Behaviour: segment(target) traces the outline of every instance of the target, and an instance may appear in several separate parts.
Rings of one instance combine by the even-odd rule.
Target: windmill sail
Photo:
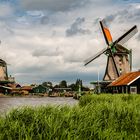
[[[135,26],[134,26],[128,31],[120,37],[113,43],[116,44],[116,43],[122,45],[135,35],[138,31],[136,24]]]
[[[108,46],[113,42],[113,40],[110,32],[108,28],[105,23],[105,20],[101,20],[103,21],[100,21],[101,28],[103,32],[105,39],[106,42]]]
[[[103,49],[95,55],[89,58],[84,61],[85,65],[89,64],[89,63],[97,58],[105,52],[107,51],[107,48],[105,48]]]

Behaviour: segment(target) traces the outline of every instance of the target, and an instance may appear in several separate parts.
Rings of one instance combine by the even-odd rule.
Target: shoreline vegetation
[[[0,140],[5,140],[9,139],[18,140],[16,139],[25,140],[40,140],[44,139],[51,140],[93,140],[93,139],[110,140],[110,139],[117,140],[140,139],[140,95],[119,94],[121,95],[107,95],[104,94],[100,95],[87,95],[80,97],[79,104],[72,107],[68,106],[51,106],[29,107],[25,107],[19,108],[12,110],[4,116],[0,118]]]
[[[79,97],[85,95],[90,95],[94,93],[88,91],[80,92],[80,95],[79,92],[72,91],[74,92],[60,92],[46,93],[37,93],[23,94],[15,93],[17,94],[6,94],[0,93],[0,98],[4,97],[2,98],[12,97],[10,98],[15,97],[27,98],[42,97],[73,97],[75,99],[79,99]]]

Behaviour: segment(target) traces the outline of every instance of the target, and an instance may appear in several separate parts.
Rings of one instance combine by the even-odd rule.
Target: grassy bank
[[[17,109],[13,110],[4,117],[0,117],[0,139],[3,140],[8,140],[6,139],[13,140],[21,139],[30,140],[37,140],[41,139],[50,140],[56,139],[54,140],[85,140],[89,139],[90,140],[97,139],[114,140],[119,139],[117,140],[125,139],[127,140],[140,139],[140,95],[93,95],[91,96],[83,96],[79,102],[79,106],[70,107],[66,106],[56,107],[48,106],[35,108],[25,107],[21,109]]]

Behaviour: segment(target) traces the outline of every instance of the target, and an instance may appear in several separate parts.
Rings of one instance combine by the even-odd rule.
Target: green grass
[[[21,139],[28,140],[63,140],[99,140],[97,139],[104,140],[131,140],[140,139],[140,96],[138,95],[90,95],[88,96],[84,96],[80,98],[79,105],[73,107],[65,106],[48,106],[44,107],[42,106],[37,108],[27,107],[12,110],[12,111],[3,117],[0,118],[0,140],[23,140]]]

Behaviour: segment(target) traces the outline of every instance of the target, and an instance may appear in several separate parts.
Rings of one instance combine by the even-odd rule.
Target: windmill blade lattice
[[[113,44],[117,44],[115,43],[122,45],[125,43],[131,38],[138,32],[137,26],[136,25],[134,26],[128,31],[116,40]]]
[[[85,64],[83,65],[86,65],[93,61],[94,60],[107,51],[107,48],[105,48],[103,49],[95,55],[91,57],[90,57],[84,61]]]

